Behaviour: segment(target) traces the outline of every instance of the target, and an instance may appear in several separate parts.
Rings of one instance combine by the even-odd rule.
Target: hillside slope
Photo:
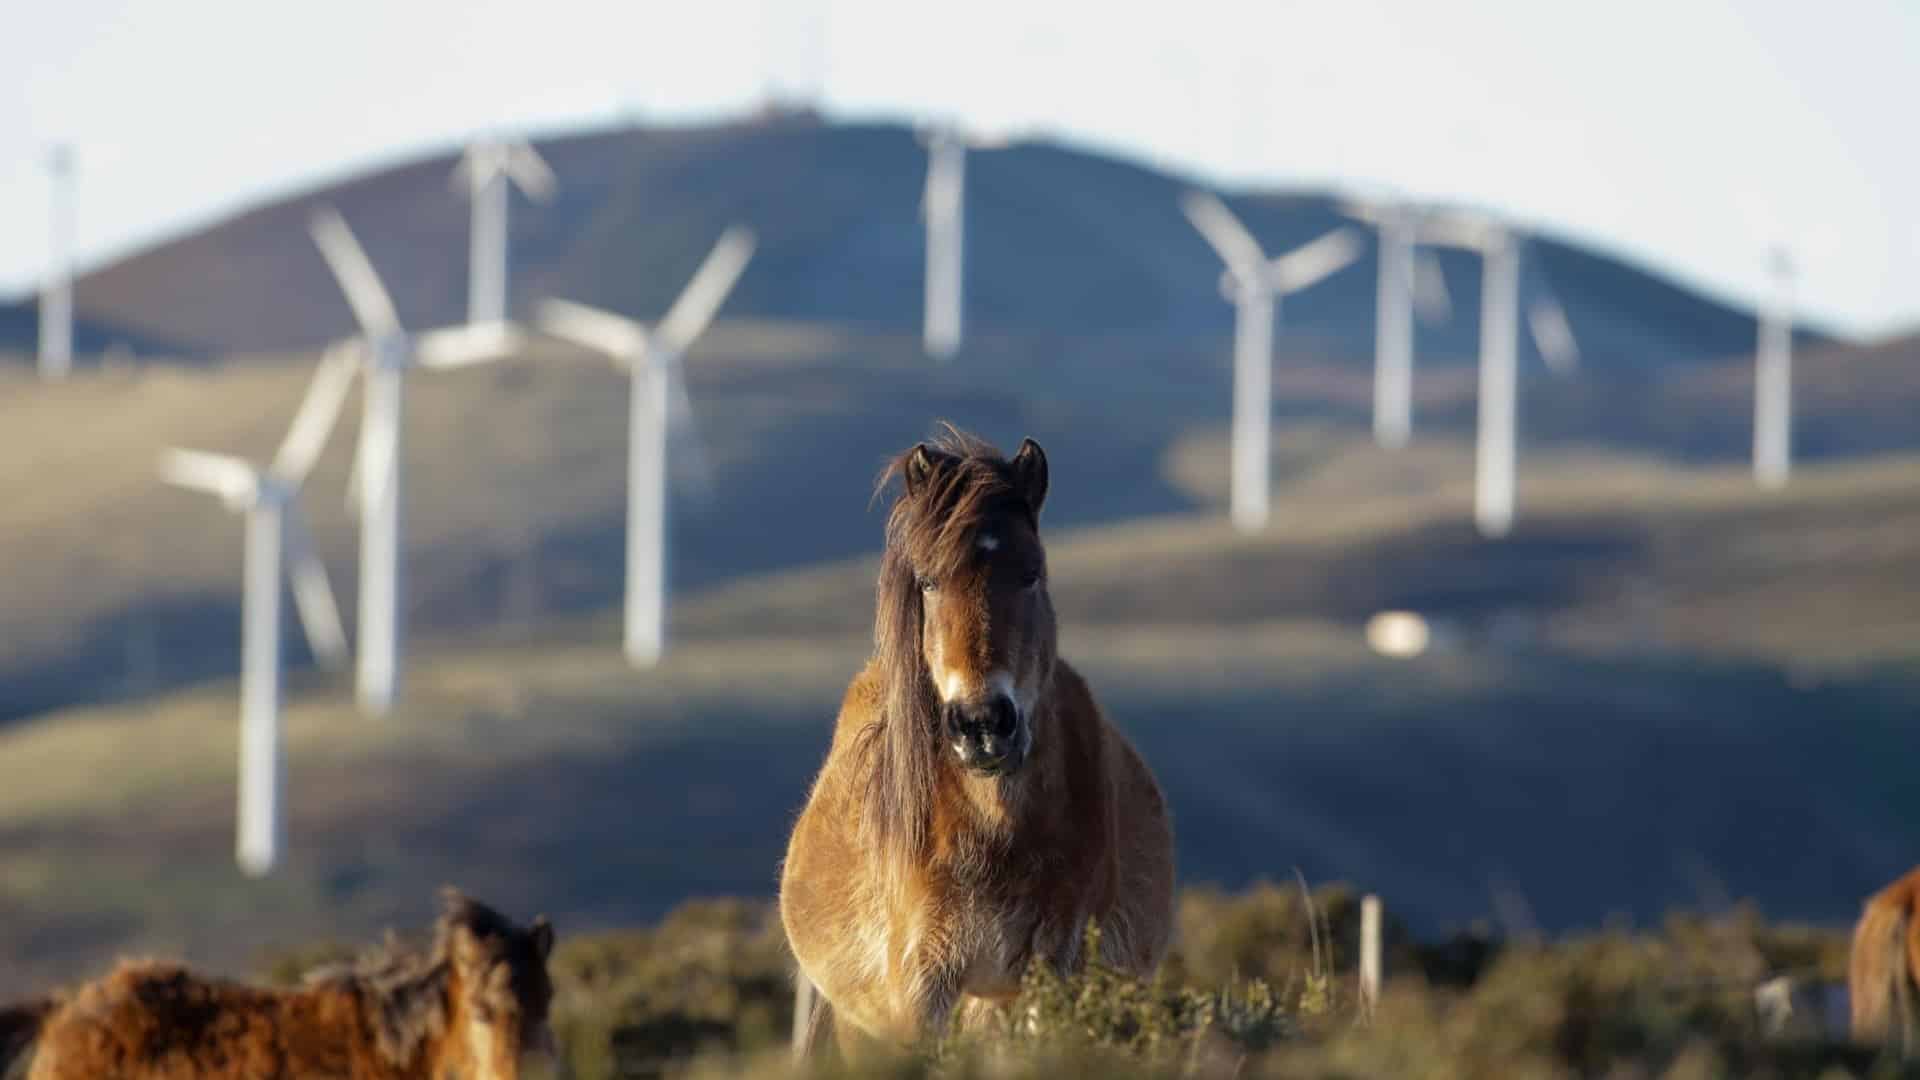
[[[723,226],[745,220],[761,234],[760,253],[728,308],[734,315],[848,324],[888,332],[911,332],[919,323],[923,258],[918,209],[926,159],[911,132],[899,126],[751,122],[694,128],[631,129],[556,136],[537,142],[561,180],[551,205],[516,204],[512,221],[514,307],[523,313],[536,297],[566,296],[646,317],[657,317]],[[455,154],[438,152],[254,208],[98,269],[79,282],[81,311],[218,353],[306,348],[351,329],[347,310],[305,234],[306,217],[317,202],[334,203],[359,231],[410,325],[435,325],[464,318],[468,206],[448,187]],[[1219,263],[1177,209],[1186,179],[1067,147],[1038,141],[972,154],[968,168],[968,311],[975,327],[1030,334],[1220,338],[1232,323],[1217,288]],[[1527,288],[1549,286],[1562,298],[1592,366],[1642,371],[1749,352],[1755,334],[1750,316],[1606,254],[1542,237],[1534,244]],[[1371,246],[1362,262],[1287,303],[1282,350],[1359,363],[1372,356],[1375,272]],[[1342,223],[1329,196],[1299,193],[1234,199],[1250,227],[1276,254]],[[1479,271],[1474,256],[1443,255],[1456,317],[1421,333],[1421,355],[1442,362],[1466,359],[1476,347]]]
[[[680,592],[854,556],[876,543],[867,484],[885,458],[925,434],[934,417],[949,417],[1011,445],[1025,434],[1041,439],[1077,496],[1052,511],[1061,526],[1103,524],[1224,506],[1224,464],[1197,465],[1180,448],[1221,435],[1231,389],[1223,349],[992,336],[965,365],[930,366],[918,357],[913,337],[863,334],[815,326],[725,322],[689,358],[688,379],[714,473],[711,492],[681,488],[674,499],[672,586]],[[210,499],[161,486],[154,471],[160,449],[173,444],[264,458],[279,441],[310,375],[310,357],[294,355],[189,372],[161,369],[84,375],[57,386],[0,379],[0,485],[9,498],[0,556],[12,570],[0,580],[0,720],[233,672],[236,662],[239,523]],[[408,398],[410,619],[424,637],[525,631],[532,619],[617,605],[622,577],[628,384],[601,359],[543,344],[501,368],[416,378]],[[1276,536],[1287,538],[1327,513],[1394,513],[1406,496],[1451,488],[1457,520],[1464,520],[1471,462],[1451,451],[1473,422],[1472,373],[1422,369],[1416,446],[1296,507],[1299,470],[1347,452],[1365,426],[1368,375],[1326,364],[1291,363],[1276,372]],[[1553,492],[1535,472],[1547,451],[1578,477],[1578,462],[1665,457],[1734,467],[1747,455],[1751,368],[1738,362],[1675,380],[1527,377],[1522,415],[1524,492]],[[1920,381],[1907,377],[1897,342],[1879,351],[1819,353],[1805,359],[1796,439],[1810,465],[1870,453],[1920,451]],[[352,404],[304,499],[344,605],[352,612],[356,533],[343,505],[344,473],[359,414]]]
[[[1479,546],[1464,534],[1456,444],[1427,471],[1356,448],[1300,454],[1286,506],[1323,508],[1286,535],[1243,538],[1208,513],[1074,526],[1075,472],[1057,471],[1050,561],[1065,650],[1153,764],[1173,803],[1183,881],[1234,883],[1301,870],[1383,891],[1394,911],[1425,934],[1500,910],[1553,929],[1753,896],[1772,914],[1841,923],[1920,846],[1920,792],[1902,778],[1920,743],[1910,715],[1920,695],[1920,508],[1911,459],[1820,471],[1785,499],[1756,495],[1734,471],[1687,473],[1635,461],[1554,461],[1525,492],[1535,508],[1511,542]],[[174,950],[233,968],[270,943],[369,934],[449,879],[518,910],[548,909],[571,931],[653,917],[688,895],[769,894],[787,827],[826,745],[828,716],[867,649],[873,563],[866,558],[689,592],[675,613],[676,648],[657,672],[627,671],[610,617],[553,618],[522,642],[426,644],[417,654],[408,702],[385,722],[355,715],[342,680],[296,677],[289,715],[290,855],[283,875],[247,884],[231,868],[234,687],[219,683],[123,706],[70,710],[0,728],[0,982],[62,978],[128,948]],[[1413,605],[1436,616],[1447,644],[1415,662],[1384,661],[1364,650],[1359,621],[1383,604]],[[1329,494],[1388,480],[1425,494],[1339,509]],[[1220,447],[1205,439],[1176,448],[1170,472],[1208,466]]]

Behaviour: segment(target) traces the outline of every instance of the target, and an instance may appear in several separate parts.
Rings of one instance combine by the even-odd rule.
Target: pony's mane
[[[485,905],[448,888],[441,895],[443,910],[434,925],[430,943],[424,950],[405,941],[389,929],[383,944],[350,962],[316,970],[304,980],[309,986],[328,985],[357,994],[381,1055],[398,1068],[411,1064],[429,1040],[440,1037],[447,1028],[456,931],[463,928],[483,940],[507,936],[515,929],[509,920]]]
[[[877,592],[874,655],[882,687],[882,715],[860,734],[862,750],[870,759],[864,810],[867,828],[895,866],[923,854],[929,841],[938,756],[938,709],[922,648],[922,603],[917,581],[921,576],[946,577],[971,556],[973,536],[983,523],[1008,514],[1035,514],[1017,488],[1010,463],[992,444],[945,423],[938,434],[922,445],[932,451],[933,468],[915,484],[904,483],[921,446],[897,454],[887,465],[876,484],[876,498],[897,478],[904,482],[889,511]]]

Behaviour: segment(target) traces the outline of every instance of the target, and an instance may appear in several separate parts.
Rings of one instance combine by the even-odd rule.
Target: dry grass
[[[797,1070],[785,1058],[791,1015],[790,960],[769,906],[732,900],[691,903],[651,929],[565,936],[555,956],[556,1026],[570,1074],[579,1080],[640,1076],[1003,1077],[1091,1075],[1138,1077],[1290,1076],[1463,1078],[1489,1076],[1920,1076],[1845,1042],[1766,1038],[1758,1027],[1750,989],[1773,972],[1831,973],[1844,962],[1845,941],[1839,933],[1768,923],[1742,911],[1713,920],[1677,915],[1656,932],[1595,934],[1540,946],[1506,948],[1485,940],[1471,965],[1459,965],[1457,951],[1390,934],[1387,992],[1371,1024],[1359,1019],[1351,976],[1351,890],[1331,885],[1312,894],[1339,942],[1331,959],[1308,952],[1307,910],[1292,887],[1185,895],[1174,957],[1155,981],[1143,982],[1097,966],[1068,980],[1036,967],[998,1028],[980,1035],[947,1035],[849,1069],[829,1047],[814,1066]],[[275,978],[291,979],[302,965],[337,958],[339,948],[319,945],[268,962]]]

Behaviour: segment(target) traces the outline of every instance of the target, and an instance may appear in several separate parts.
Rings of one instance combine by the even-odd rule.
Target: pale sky
[[[47,265],[47,148],[70,141],[79,160],[78,238],[83,267],[301,186],[455,144],[477,130],[601,126],[630,111],[672,121],[752,105],[772,83],[813,88],[831,114],[854,119],[940,114],[990,128],[1061,137],[1234,184],[1290,185],[1331,183],[1481,204],[1649,263],[1743,302],[1765,287],[1763,251],[1778,241],[1796,250],[1803,310],[1843,331],[1872,335],[1920,325],[1920,0],[1617,0],[1611,3],[1205,0],[1137,6],[1105,0],[983,0],[929,6],[900,0],[643,0],[595,5],[571,0],[345,0],[299,6],[238,0],[67,0],[15,6],[0,48],[0,294],[29,289]]]

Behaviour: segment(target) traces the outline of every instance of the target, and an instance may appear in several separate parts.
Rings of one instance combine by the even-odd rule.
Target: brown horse
[[[38,1033],[20,1074],[29,1080],[239,1078],[337,1077],[358,1080],[436,1080],[454,1077],[509,1080],[518,1076],[523,1055],[552,1053],[547,1014],[553,991],[545,966],[554,938],[544,916],[523,929],[484,905],[448,888],[430,950],[395,948],[367,961],[316,973],[295,989],[258,988],[200,976],[174,964],[131,963],[61,999],[16,1008],[22,1016],[36,1009]]]
[[[1105,716],[1083,678],[1056,655],[1056,631],[1038,522],[1048,490],[1048,465],[1039,444],[1026,439],[1012,460],[949,426],[942,437],[901,454],[882,475],[882,488],[897,475],[905,487],[890,511],[879,581],[874,654],[845,694],[827,757],[792,834],[783,867],[780,899],[783,922],[802,975],[819,988],[843,1049],[858,1048],[863,1035],[891,1043],[942,1029],[956,1012],[970,1025],[1013,996],[1033,956],[1065,972],[1079,968],[1084,923],[1098,921],[1103,961],[1143,976],[1156,968],[1166,950],[1172,921],[1173,839],[1162,794],[1139,754]]]
[[[1853,933],[1849,973],[1849,994],[1854,1038],[1897,1045],[1904,1054],[1912,1054],[1920,1037],[1920,868],[1916,868],[1867,900]]]

